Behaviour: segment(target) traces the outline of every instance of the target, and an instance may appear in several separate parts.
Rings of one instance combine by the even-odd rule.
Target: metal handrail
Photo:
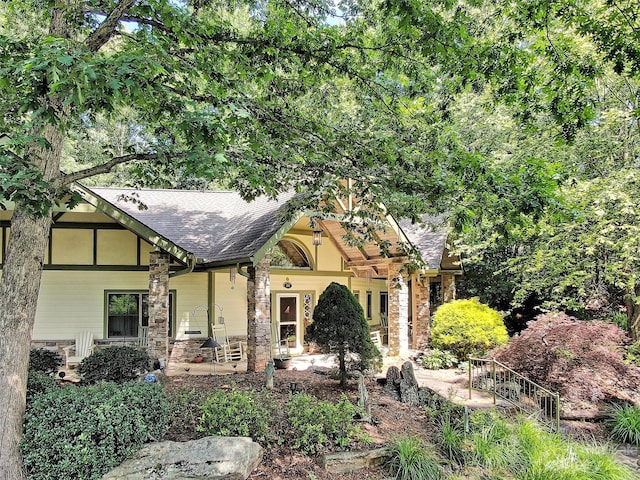
[[[560,398],[559,393],[551,391],[532,381],[498,361],[493,359],[486,359],[469,357],[468,361],[469,383],[469,399],[472,394],[472,389],[491,392],[493,396],[493,403],[496,404],[498,397],[509,403],[522,412],[538,416],[545,423],[549,423],[558,433],[560,425]],[[490,366],[490,370],[486,367]]]

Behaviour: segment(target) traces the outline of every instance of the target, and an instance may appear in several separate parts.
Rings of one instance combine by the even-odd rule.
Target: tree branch
[[[113,158],[109,161],[89,168],[68,174],[64,174],[61,180],[61,185],[67,185],[80,180],[101,174],[108,173],[116,166],[122,164],[134,161],[153,161],[162,158],[177,158],[185,155],[189,152],[183,151],[165,154],[153,153],[136,153]]]
[[[104,22],[101,23],[87,38],[85,42],[88,49],[92,52],[96,52],[110,39],[115,32],[116,28],[124,14],[126,12],[135,4],[136,0],[121,0],[107,16]]]

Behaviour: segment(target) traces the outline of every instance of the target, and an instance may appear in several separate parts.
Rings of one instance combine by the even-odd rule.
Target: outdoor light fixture
[[[210,337],[200,346],[201,350],[203,348],[211,348],[212,350],[212,375],[216,376],[215,375],[215,364],[214,362],[215,358],[215,354],[214,350],[220,347],[221,346],[214,338]]]
[[[236,268],[234,267],[230,267],[229,273],[229,277],[230,283],[235,284],[236,276]]]
[[[314,230],[312,233],[312,243],[314,246],[318,246],[322,244],[322,230]]]

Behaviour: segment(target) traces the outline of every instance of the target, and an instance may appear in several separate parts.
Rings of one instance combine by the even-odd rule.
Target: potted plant
[[[203,357],[199,354],[197,355],[196,355],[193,361],[195,362],[193,363],[202,363],[203,361]]]
[[[274,367],[277,369],[288,369],[291,365],[291,358],[287,356],[279,355],[275,357],[274,358]]]

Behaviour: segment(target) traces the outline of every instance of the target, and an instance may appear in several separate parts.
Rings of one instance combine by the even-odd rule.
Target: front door
[[[287,347],[290,351],[300,351],[302,348],[302,339],[300,338],[299,317],[299,294],[276,294],[276,315],[277,321],[276,330],[277,340],[281,346]]]

